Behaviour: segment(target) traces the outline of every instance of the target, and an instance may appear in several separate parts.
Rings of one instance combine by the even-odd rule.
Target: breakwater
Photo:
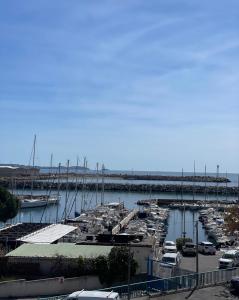
[[[213,205],[223,208],[227,208],[233,205],[237,202],[237,199],[231,200],[226,200],[228,201],[222,200],[212,199],[208,200],[202,199],[185,199],[181,200],[169,199],[165,199],[159,198],[161,199],[151,199],[141,200],[137,201],[137,205],[148,206],[152,204],[156,204],[159,206],[166,206],[172,208],[183,209],[184,207],[189,209],[196,208],[200,208],[208,206],[212,207]]]
[[[58,174],[54,173],[40,174],[32,178],[35,180],[57,180],[58,178],[62,179],[73,178],[103,178],[101,177],[107,178],[127,180],[159,181],[176,181],[185,182],[202,182],[223,183],[229,183],[230,181],[227,177],[203,176],[192,176],[187,175],[183,176],[169,175],[150,175],[128,174],[122,173],[116,174],[108,173],[110,174],[94,173],[85,173],[81,174],[72,172],[70,173],[62,173]],[[13,178],[0,178],[3,180],[24,180],[28,181],[31,180],[31,176],[20,176]]]
[[[239,194],[239,187],[215,186],[207,186],[193,185],[167,184],[149,184],[109,183],[105,183],[104,185],[93,183],[78,183],[77,187],[75,182],[63,182],[59,184],[57,182],[41,181],[37,181],[33,182],[24,180],[19,180],[14,182],[7,180],[0,180],[0,186],[3,186],[9,189],[31,189],[31,188],[39,190],[58,190],[56,189],[65,190],[76,190],[101,191],[103,188],[105,191],[126,192],[133,192],[164,193],[189,194],[205,194],[203,195],[213,194],[233,196],[237,197]]]

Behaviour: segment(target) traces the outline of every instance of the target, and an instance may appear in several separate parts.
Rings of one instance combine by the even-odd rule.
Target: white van
[[[237,250],[229,250],[228,252],[227,250],[219,260],[219,268],[231,268],[235,267],[239,265],[239,251]]]
[[[176,244],[172,241],[165,241],[163,245],[162,253],[164,254],[165,253],[177,253],[177,251]]]
[[[115,292],[111,291],[112,292],[100,291],[95,290],[93,291],[88,291],[83,290],[79,291],[76,291],[71,294],[67,297],[67,299],[72,300],[79,300],[77,299],[84,300],[98,300],[109,299],[120,300],[119,294]]]
[[[181,261],[181,257],[179,252],[177,253],[168,253],[164,254],[161,261],[161,265],[170,266],[174,266],[178,267],[180,265]]]

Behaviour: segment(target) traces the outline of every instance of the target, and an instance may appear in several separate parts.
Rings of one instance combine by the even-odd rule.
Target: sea
[[[137,206],[137,201],[156,198],[166,199],[168,198],[181,200],[181,196],[174,193],[152,193],[126,192],[117,192],[105,191],[105,193],[93,191],[78,191],[77,193],[73,191],[59,191],[60,200],[58,205],[51,205],[46,208],[32,208],[20,210],[18,214],[11,222],[13,224],[20,222],[38,222],[53,223],[58,221],[64,219],[65,215],[69,218],[73,218],[75,214],[75,211],[80,212],[82,211],[82,207],[85,209],[92,209],[97,205],[102,203],[119,202],[123,202],[126,208],[132,209]],[[175,209],[170,211],[168,222],[168,227],[166,239],[173,240],[181,236],[183,219],[182,211]],[[186,210],[185,217],[185,226],[186,236],[192,238],[195,242],[195,223],[198,219],[198,212]],[[105,178],[103,182],[111,182],[137,184],[157,184],[161,183],[170,184],[180,184],[180,182],[170,181],[161,181],[129,180],[125,180],[118,178]],[[113,171],[105,170],[104,173],[143,175],[166,175],[181,176],[181,172],[164,172],[120,171]],[[238,175],[236,174],[228,173],[227,176],[230,181],[226,186],[238,186]],[[52,195],[57,193],[57,191],[35,190],[32,192],[36,195]],[[207,240],[206,233],[199,222],[199,241]],[[30,190],[14,190],[14,193],[18,195],[25,194],[29,194]],[[218,199],[227,200],[236,198],[226,195],[218,196]],[[192,195],[188,194],[183,195],[184,199],[192,199]],[[194,199],[202,199],[203,195],[196,195]],[[215,199],[215,196],[211,195],[205,200]],[[41,173],[49,173],[49,170],[43,169]],[[90,178],[86,180],[93,183],[95,179]],[[208,173],[209,176],[216,176],[216,173]],[[193,175],[193,173],[187,172],[183,175]],[[194,184],[187,182],[181,182],[184,184]],[[200,183],[195,183],[198,184],[205,185],[204,181]],[[196,173],[196,175],[205,175],[202,173]],[[219,176],[226,176],[226,174],[219,174]],[[226,183],[221,183],[217,185],[226,185]],[[85,172],[81,170],[79,173]]]

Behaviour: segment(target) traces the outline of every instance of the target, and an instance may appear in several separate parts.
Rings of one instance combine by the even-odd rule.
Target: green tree
[[[98,274],[99,278],[99,279],[102,284],[107,283],[111,281],[110,278],[108,263],[107,257],[102,255],[95,258],[95,265],[96,273]]]
[[[111,282],[115,282],[119,281],[119,282],[127,280],[128,274],[128,270],[129,254],[128,247],[113,247],[108,257],[109,277]],[[133,258],[133,254],[131,251],[130,256],[130,273],[131,277],[135,275],[138,266],[136,261]]]
[[[192,242],[192,239],[188,237],[184,237],[186,238],[177,238],[176,241],[176,246],[178,251],[181,251],[183,246],[186,242]]]
[[[4,222],[5,223],[8,219],[12,219],[13,218],[17,215],[19,208],[19,200],[13,195],[4,188],[2,187],[0,187],[0,222]]]

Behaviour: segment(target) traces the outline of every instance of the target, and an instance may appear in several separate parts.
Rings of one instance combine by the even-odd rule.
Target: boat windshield
[[[235,256],[232,254],[225,254],[227,253],[223,254],[222,258],[229,259],[234,259]]]
[[[175,258],[171,257],[163,257],[162,260],[162,262],[167,263],[175,263]]]
[[[165,246],[174,246],[176,244],[173,242],[165,242]]]

